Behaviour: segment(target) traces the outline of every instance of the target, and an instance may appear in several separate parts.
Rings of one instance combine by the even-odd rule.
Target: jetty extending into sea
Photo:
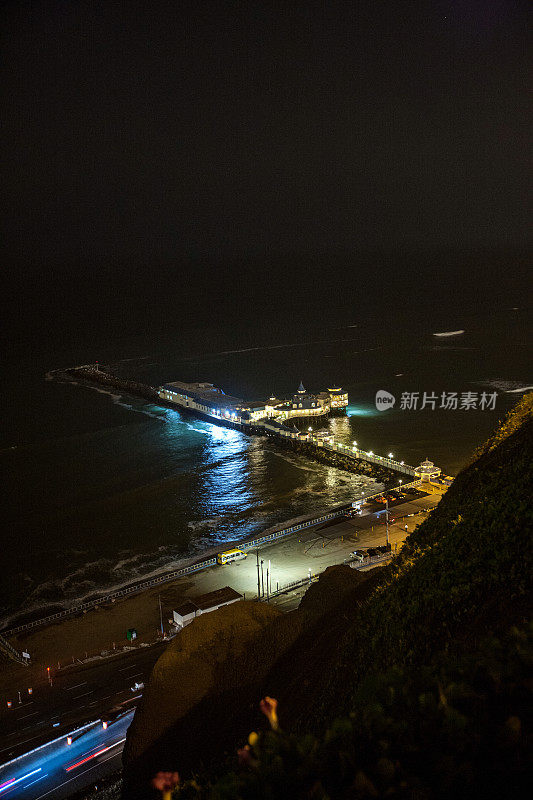
[[[401,484],[405,476],[411,481],[423,476],[419,469],[387,456],[376,455],[373,451],[364,451],[356,445],[351,446],[335,441],[332,435],[314,432],[311,425],[301,425],[334,414],[345,414],[349,395],[338,386],[316,394],[309,393],[301,383],[293,397],[283,400],[272,397],[265,401],[248,401],[227,395],[220,389],[209,383],[186,383],[177,381],[156,387],[136,381],[124,379],[112,374],[97,364],[88,364],[58,371],[57,376],[65,375],[78,381],[112,387],[162,406],[169,407],[205,420],[213,424],[241,431],[248,435],[260,435],[274,438],[281,446],[294,450],[319,461],[353,473],[370,475],[389,488]]]

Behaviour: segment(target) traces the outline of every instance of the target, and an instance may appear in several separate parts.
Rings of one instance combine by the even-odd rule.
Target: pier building
[[[336,414],[344,414],[348,405],[348,393],[344,391],[340,386],[335,388],[328,388],[328,392],[330,399],[331,413]]]
[[[299,388],[290,401],[287,416],[291,416],[296,417],[300,416],[311,417],[320,416],[329,413],[331,406],[331,399],[328,392],[322,392],[318,394],[313,394],[307,391],[303,385],[303,382],[300,382]]]
[[[243,399],[224,394],[223,390],[210,383],[203,382],[187,383],[176,381],[164,385],[158,388],[158,395],[169,403],[194,412],[201,416],[207,417],[211,420],[226,420],[234,422],[240,421],[240,413],[246,405]]]
[[[284,423],[296,418],[311,418],[325,416],[331,412],[344,413],[348,404],[348,395],[340,388],[331,389],[315,394],[308,392],[301,382],[297,392],[285,401],[272,396],[266,400],[250,401],[224,394],[223,390],[205,382],[187,383],[176,381],[161,385],[157,391],[159,397],[168,403],[177,405],[211,421],[219,421],[242,425],[253,425],[269,419]]]

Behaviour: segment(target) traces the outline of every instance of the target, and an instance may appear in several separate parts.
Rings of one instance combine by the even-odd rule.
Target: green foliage
[[[533,392],[524,395],[520,400],[509,412],[503,423],[498,427],[493,435],[489,438],[487,442],[478,449],[475,454],[477,458],[498,446],[506,438],[520,428],[521,425],[533,416]]]
[[[531,453],[533,449],[533,423],[528,420],[516,434],[507,436],[497,448],[488,452],[458,476],[442,501],[419,528],[410,535],[379,589],[369,600],[361,614],[361,624],[348,635],[346,646],[353,659],[355,682],[371,665],[383,667],[394,664],[423,663],[439,650],[452,644],[457,637],[477,636],[498,621],[500,603],[510,606],[531,595],[533,569],[531,539],[533,528],[533,512],[530,500],[530,488],[533,482]]]
[[[350,715],[334,721],[322,736],[296,736],[280,731],[263,733],[250,752],[250,759],[241,769],[229,772],[213,784],[185,783],[177,797],[216,800],[262,800],[393,797],[402,798],[469,798],[475,796],[519,797],[527,788],[530,757],[530,731],[526,730],[533,710],[531,679],[533,663],[533,624],[519,629],[514,628],[502,639],[491,638],[484,641],[477,655],[457,659],[446,657],[432,667],[394,668],[370,677],[361,684],[352,701]]]
[[[178,796],[216,800],[361,798],[380,797],[429,799],[487,797],[508,798],[526,796],[531,749],[533,627],[522,622],[530,616],[533,572],[531,538],[533,519],[531,504],[533,433],[533,395],[527,396],[482,450],[478,459],[458,476],[439,505],[407,540],[398,557],[383,572],[384,579],[376,591],[363,602],[338,647],[331,674],[310,708],[302,709],[300,728],[314,732],[302,735],[268,731],[245,752],[241,770],[232,769],[218,780],[184,784]],[[509,630],[512,620],[523,621]]]

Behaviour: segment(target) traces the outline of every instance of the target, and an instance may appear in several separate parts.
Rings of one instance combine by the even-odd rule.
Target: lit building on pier
[[[291,407],[291,416],[312,416],[327,413],[326,407],[326,403],[316,395],[307,392],[301,381],[299,387],[292,398]],[[303,412],[307,412],[305,415]]]
[[[348,395],[340,389],[332,389],[315,394],[308,392],[301,382],[296,393],[289,399],[284,401],[272,396],[265,401],[248,401],[227,395],[223,391],[212,384],[203,382],[187,383],[176,381],[164,385],[158,388],[159,397],[169,403],[190,411],[214,421],[253,425],[269,419],[284,421],[297,418],[320,417],[332,413],[343,413],[348,402]]]
[[[331,412],[344,413],[348,405],[348,393],[343,391],[341,387],[335,388],[328,388],[330,399]]]
[[[308,392],[301,382],[297,392],[293,395],[288,416],[319,416],[330,413],[345,413],[348,402],[348,394],[344,392],[340,387],[314,394]]]

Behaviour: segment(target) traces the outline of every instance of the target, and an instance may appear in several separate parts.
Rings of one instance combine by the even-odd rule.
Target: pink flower
[[[253,768],[257,767],[258,763],[259,763],[257,758],[253,756],[251,748],[249,744],[247,744],[243,747],[237,751],[239,765],[242,767]]]
[[[176,772],[160,772],[152,779],[152,785],[158,790],[162,792],[163,800],[170,800],[172,791],[179,783],[179,774]]]
[[[277,730],[279,726],[278,722],[277,711],[278,701],[275,699],[267,696],[261,700],[260,705],[260,709],[267,717],[273,730]]]
[[[239,749],[237,752],[238,757],[239,765],[244,766],[249,766],[251,762],[251,758],[250,747],[249,745],[245,745],[244,747]]]

